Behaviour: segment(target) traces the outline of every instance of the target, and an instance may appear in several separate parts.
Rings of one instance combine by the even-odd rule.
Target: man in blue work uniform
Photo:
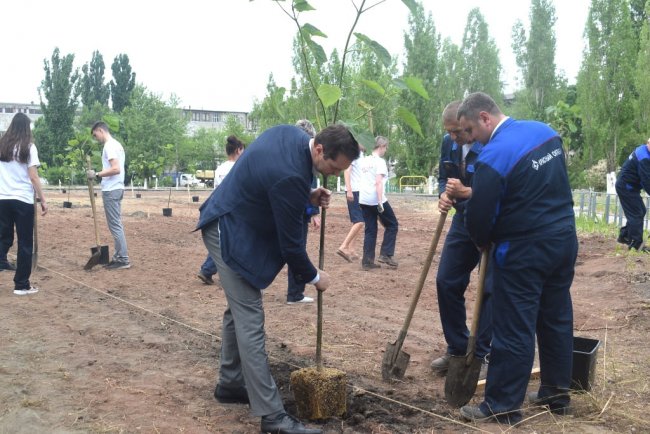
[[[468,95],[458,109],[458,118],[463,129],[474,139],[485,144],[476,164],[471,197],[467,203],[465,213],[466,225],[472,239],[482,249],[494,247],[490,258],[493,283],[492,304],[492,330],[493,334],[484,400],[479,406],[465,405],[459,412],[464,419],[477,421],[492,420],[515,424],[522,419],[520,407],[524,399],[535,354],[535,334],[538,342],[541,386],[529,399],[536,404],[548,406],[554,413],[565,414],[569,410],[573,343],[573,315],[570,288],[573,279],[578,248],[572,198],[561,139],[557,133],[545,124],[533,121],[518,121],[505,116],[490,96],[480,92]]]
[[[215,397],[219,402],[250,403],[252,414],[261,417],[261,431],[285,434],[319,434],[321,430],[307,428],[299,421],[286,413],[279,391],[271,374],[265,344],[264,313],[261,289],[268,287],[286,263],[291,268],[296,282],[314,284],[317,290],[327,290],[330,278],[324,271],[316,269],[309,260],[304,243],[303,226],[304,207],[308,201],[317,206],[328,207],[331,194],[326,188],[310,189],[314,174],[337,175],[347,168],[359,153],[358,144],[347,128],[341,125],[328,126],[312,139],[296,126],[283,125],[268,129],[255,140],[237,162],[219,187],[202,206],[197,229],[201,229],[204,242],[219,271],[219,276],[227,301],[222,323],[222,339],[219,376]]]
[[[642,187],[646,192],[650,193],[650,138],[647,143],[639,146],[631,153],[627,161],[623,164],[616,181],[615,187],[625,215],[626,221],[626,225],[620,228],[619,236],[617,241],[627,245],[629,249],[641,250],[646,253],[650,253],[650,249],[646,247],[640,248],[643,244],[643,221],[646,214],[646,208],[640,194]]]
[[[470,237],[464,223],[465,204],[472,194],[471,182],[474,171],[474,165],[483,147],[479,142],[471,142],[457,120],[457,112],[461,101],[455,101],[447,105],[443,112],[443,126],[447,132],[442,141],[438,183],[439,189],[439,211],[446,214],[453,206],[456,210],[442,250],[436,281],[440,319],[447,346],[446,353],[431,363],[431,370],[440,375],[446,374],[451,356],[460,356],[466,354],[469,332],[466,322],[466,308],[464,294],[469,284],[471,271],[479,264],[480,252]],[[476,351],[476,356],[484,359],[489,352],[491,336],[491,313],[489,307],[489,287],[487,285],[481,311]],[[482,379],[485,375],[487,366],[484,362],[481,372]]]

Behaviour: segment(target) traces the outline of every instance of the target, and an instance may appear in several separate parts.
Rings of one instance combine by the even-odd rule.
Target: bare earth
[[[142,432],[147,433],[259,433],[259,418],[251,416],[246,405],[220,405],[212,396],[217,377],[221,317],[225,304],[221,287],[203,285],[195,276],[206,252],[198,233],[192,232],[198,217],[198,208],[210,192],[200,190],[198,203],[191,202],[187,191],[174,191],[171,201],[173,217],[163,217],[161,209],[167,206],[167,191],[144,191],[138,200],[128,191],[122,208],[133,268],[109,272],[98,266],[90,272],[82,271],[95,240],[87,191],[75,190],[70,197],[73,209],[61,208],[68,195],[49,190],[51,213],[39,221],[40,269],[31,276],[41,292],[32,296],[13,296],[13,272],[0,272],[0,433]],[[313,423],[329,433],[382,433],[504,431],[511,427],[487,423],[475,425],[460,423],[457,410],[448,406],[443,397],[444,379],[430,374],[428,363],[445,350],[438,315],[435,288],[436,256],[403,349],[412,356],[405,380],[386,384],[381,378],[380,367],[386,343],[395,341],[404,320],[438,217],[434,198],[407,196],[389,197],[400,222],[396,258],[401,263],[396,270],[361,271],[359,263],[346,263],[334,253],[350,227],[343,195],[336,195],[327,217],[325,269],[332,274],[335,285],[324,294],[324,364],[346,372],[349,384],[348,413],[344,418]],[[514,432],[648,432],[650,348],[648,344],[650,297],[649,256],[624,252],[612,238],[581,234],[579,261],[572,291],[575,311],[575,335],[601,340],[592,391],[574,395],[574,416],[558,417],[532,407],[525,410],[526,419]],[[286,274],[284,270],[265,294],[267,346],[275,377],[289,411],[296,410],[288,379],[292,370],[315,365],[316,305],[286,305]],[[101,241],[114,250],[99,198]],[[318,257],[318,235],[312,231],[308,248],[313,259]],[[473,305],[474,282],[468,293],[468,309]],[[531,380],[530,390],[536,390],[536,380]]]

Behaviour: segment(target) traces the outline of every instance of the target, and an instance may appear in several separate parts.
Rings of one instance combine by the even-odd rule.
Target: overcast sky
[[[112,76],[110,68],[116,54],[128,54],[137,81],[167,100],[173,91],[181,101],[181,106],[229,111],[251,111],[254,101],[263,99],[269,74],[273,73],[277,84],[287,86],[292,75],[292,41],[296,28],[272,0],[194,0],[149,2],[134,0],[22,0],[2,3],[2,33],[4,37],[0,70],[0,102],[40,102],[37,89],[44,76],[43,61],[50,58],[55,46],[64,54],[74,53],[77,68],[91,60],[93,50],[99,50],[105,61],[107,82]],[[438,32],[460,45],[468,13],[473,7],[479,7],[499,48],[508,91],[513,88],[518,74],[511,47],[512,25],[520,18],[528,28],[529,0],[423,0],[424,7],[431,12]],[[556,66],[574,83],[580,64],[584,45],[582,37],[590,0],[556,0]],[[403,61],[403,42],[408,23],[408,10],[401,0],[386,0],[362,16],[356,30],[376,40]],[[329,36],[322,42],[328,55],[334,47],[341,51],[355,15],[351,0],[308,0],[317,10],[302,14],[301,21],[312,23]],[[381,0],[367,0],[368,5]]]

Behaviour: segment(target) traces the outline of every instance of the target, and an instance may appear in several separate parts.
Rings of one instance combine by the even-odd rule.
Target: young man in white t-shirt
[[[386,163],[383,157],[388,148],[388,141],[385,137],[379,136],[375,139],[375,146],[372,154],[362,159],[359,165],[361,170],[361,178],[359,196],[359,202],[363,215],[365,226],[362,265],[363,270],[368,271],[380,267],[375,261],[375,251],[378,227],[377,220],[378,218],[385,230],[378,260],[392,268],[396,268],[399,264],[393,259],[398,229],[398,222],[392,208],[386,199],[385,188],[388,178],[388,172]]]
[[[96,176],[101,178],[102,196],[108,227],[114,239],[115,250],[112,260],[104,268],[111,269],[126,269],[131,267],[128,255],[126,239],[121,218],[121,203],[124,191],[125,165],[125,153],[121,144],[111,136],[107,123],[101,122],[95,122],[91,130],[93,137],[103,145],[102,156],[102,171],[96,172],[91,169],[87,171],[88,180],[94,180]]]

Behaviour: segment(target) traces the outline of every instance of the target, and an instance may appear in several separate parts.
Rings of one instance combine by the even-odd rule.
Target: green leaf
[[[422,131],[419,122],[414,114],[404,107],[401,106],[397,108],[397,117],[401,120],[406,124],[415,132],[421,137],[423,137]]]
[[[412,15],[417,15],[417,5],[415,1],[416,0],[402,0],[402,1],[409,9]]]
[[[383,96],[385,93],[385,89],[378,83],[372,80],[365,80],[365,79],[361,81],[364,84],[369,88],[378,93],[378,94]]]
[[[305,0],[294,0],[293,8],[297,11],[299,12],[303,12],[312,10],[316,10]]]
[[[312,36],[317,36],[325,38],[327,38],[327,35],[325,34],[320,30],[314,26],[308,23],[307,23],[302,26],[301,30],[307,34],[311,35]]]
[[[359,33],[353,33],[357,38],[367,44],[371,49],[378,57],[379,61],[383,63],[385,67],[390,66],[392,60],[389,52],[382,45],[363,34]]]
[[[429,96],[420,79],[416,77],[404,77],[404,82],[408,88],[412,91],[416,93],[426,100],[429,100]]]
[[[338,86],[327,84],[321,84],[318,89],[317,93],[321,101],[326,108],[331,106],[335,104],[339,100],[341,96],[341,90]]]
[[[322,46],[313,41],[310,37],[305,37],[305,41],[315,60],[318,65],[322,65],[327,62],[327,56]]]

